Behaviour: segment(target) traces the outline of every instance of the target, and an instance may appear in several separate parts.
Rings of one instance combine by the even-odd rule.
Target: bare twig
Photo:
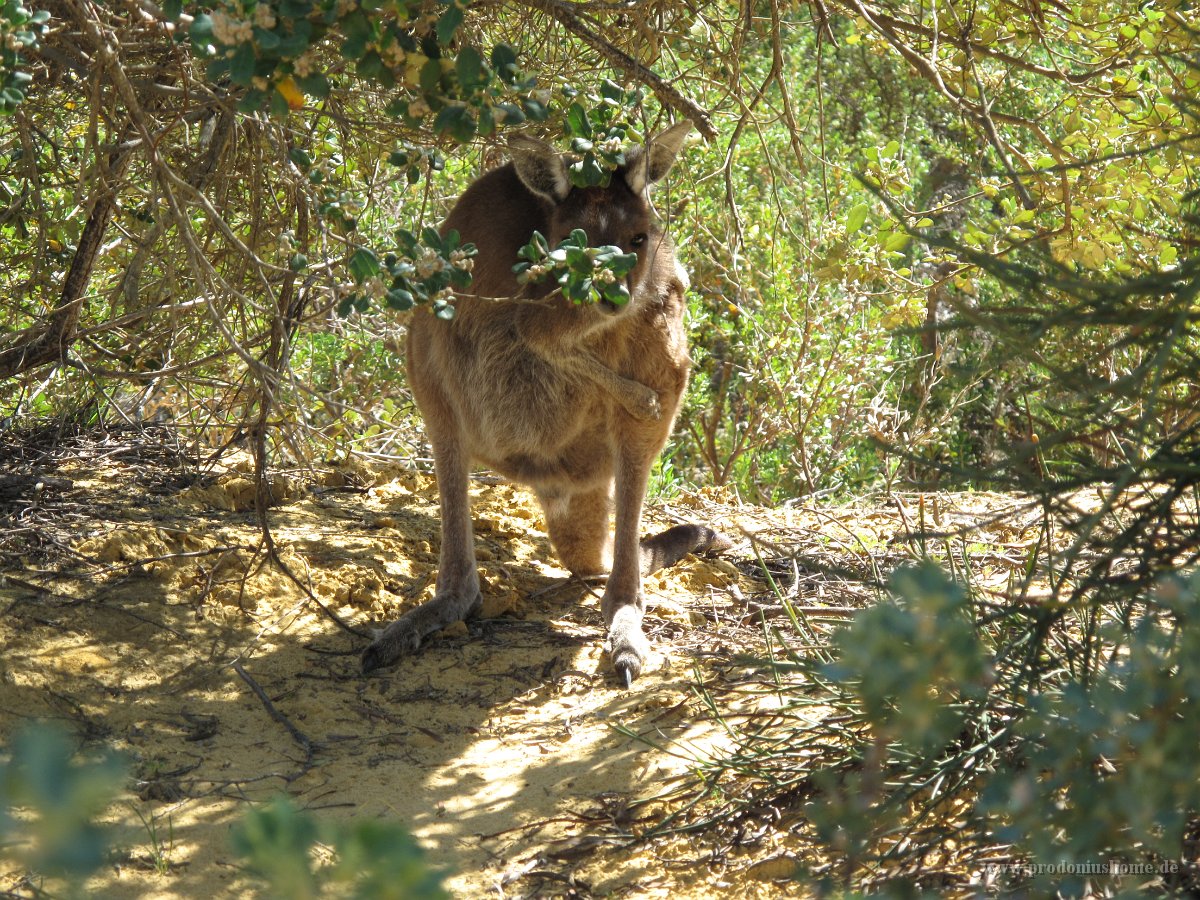
[[[284,726],[293,739],[305,751],[305,758],[303,766],[304,772],[310,766],[315,752],[312,741],[278,710],[259,683],[247,672],[240,662],[236,661],[231,664],[234,670],[250,688],[273,719],[280,724]],[[297,772],[289,781],[301,774]]]

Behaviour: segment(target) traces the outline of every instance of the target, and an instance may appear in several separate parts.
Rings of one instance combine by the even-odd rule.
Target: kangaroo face
[[[690,127],[687,123],[681,123],[656,136],[649,145],[631,148],[627,153],[625,164],[613,172],[608,187],[574,187],[569,180],[568,161],[552,146],[527,136],[510,137],[513,167],[523,186],[543,203],[546,210],[549,243],[554,247],[578,227],[586,233],[591,246],[612,245],[637,254],[638,263],[626,278],[632,301],[626,307],[637,307],[642,296],[653,289],[649,283],[655,256],[664,237],[654,225],[649,198],[650,186],[666,176],[675,162]],[[601,312],[620,312],[621,308],[608,303],[600,303]]]

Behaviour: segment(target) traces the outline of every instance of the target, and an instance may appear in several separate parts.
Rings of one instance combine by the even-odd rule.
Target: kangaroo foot
[[[609,628],[605,646],[620,681],[627,688],[631,687],[633,682],[641,673],[650,652],[650,645],[642,630],[640,610],[631,605],[618,609]]]
[[[465,604],[454,595],[440,595],[408,612],[379,632],[374,640],[364,651],[361,658],[362,672],[366,674],[396,662],[402,657],[414,654],[419,648],[423,640],[431,634],[455,622],[463,620],[478,612],[482,605],[482,596],[477,593],[473,601]]]

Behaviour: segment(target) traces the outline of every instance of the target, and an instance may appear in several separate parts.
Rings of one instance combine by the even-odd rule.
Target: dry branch
[[[121,149],[111,155],[100,180],[104,187],[96,196],[65,280],[59,302],[53,310],[45,327],[17,345],[0,350],[0,379],[10,378],[46,364],[64,361],[68,350],[75,340],[79,322],[86,300],[85,294],[115,208],[117,187],[131,159],[130,150]]]

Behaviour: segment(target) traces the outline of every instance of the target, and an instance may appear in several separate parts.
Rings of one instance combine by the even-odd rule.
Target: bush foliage
[[[86,896],[85,878],[110,860],[120,839],[116,826],[99,825],[95,819],[120,794],[127,771],[122,759],[110,752],[77,759],[75,740],[59,728],[39,723],[16,734],[7,748],[0,748],[0,858],[13,854],[39,882],[48,877],[65,886],[71,896]],[[232,831],[232,849],[267,886],[270,897],[307,898],[335,895],[371,900],[439,900],[448,896],[441,886],[441,874],[429,867],[419,846],[400,826],[371,819],[354,822],[321,821],[282,795],[262,806],[249,809]],[[319,840],[336,852],[335,863],[315,868],[312,854]],[[38,896],[55,895],[39,886]]]
[[[893,576],[894,602],[864,613],[835,643],[834,661],[793,655],[787,663],[850,712],[824,747],[851,748],[842,756],[796,753],[794,736],[755,735],[742,758],[758,766],[762,802],[820,794],[808,807],[815,831],[844,860],[843,885],[883,859],[904,859],[904,883],[924,883],[920,860],[936,837],[897,842],[896,833],[945,803],[965,802],[961,828],[982,848],[997,840],[1042,863],[1102,858],[1159,861],[1195,856],[1197,797],[1187,755],[1195,740],[1197,503],[1200,493],[1197,193],[1200,138],[1200,41],[1187,3],[972,4],[896,0],[747,4],[462,3],[457,0],[233,0],[126,4],[49,0],[35,11],[14,0],[0,7],[0,413],[6,426],[32,419],[171,421],[191,439],[220,448],[250,433],[259,460],[301,463],[349,452],[423,458],[401,374],[404,315],[422,303],[451,319],[454,291],[469,285],[472,249],[432,228],[468,180],[503,159],[503,135],[521,128],[574,152],[573,181],[600,184],[630,144],[685,116],[704,138],[655,198],[690,271],[694,380],[657,483],[715,481],[763,503],[906,488],[985,487],[1028,492],[1045,510],[1047,541],[1008,596],[989,600],[922,567]],[[591,274],[621,257],[577,242],[554,249],[533,242],[524,258],[585,302],[603,296]],[[246,848],[307,839],[309,825],[285,810],[247,825]],[[383,839],[365,832],[345,840],[347,858]],[[1031,604],[1023,591],[1036,579],[1049,585],[1049,600]],[[1074,502],[1083,489],[1101,496],[1099,510]],[[1195,885],[1191,869],[1166,886]]]

